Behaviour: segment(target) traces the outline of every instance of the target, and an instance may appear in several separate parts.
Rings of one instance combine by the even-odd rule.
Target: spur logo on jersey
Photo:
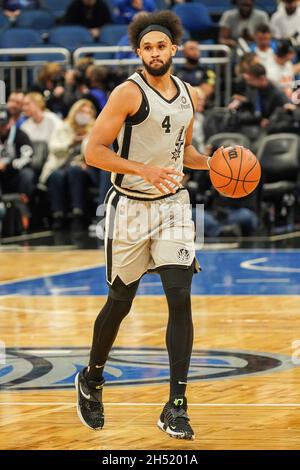
[[[5,364],[0,364],[0,390],[60,389],[73,388],[76,374],[88,363],[89,353],[89,348],[50,348],[46,349],[18,348],[7,348],[5,358]],[[280,355],[244,351],[194,350],[192,356],[189,374],[189,381],[212,380],[262,373],[269,371],[280,370],[295,367],[290,357]],[[121,386],[169,383],[169,363],[167,351],[161,348],[113,348],[105,368],[106,386]]]
[[[177,257],[179,261],[185,262],[189,260],[190,258],[190,252],[185,248],[179,248],[177,251]]]
[[[178,134],[175,144],[175,148],[173,152],[172,153],[171,151],[172,155],[171,159],[176,161],[181,157],[182,151],[185,141],[185,128],[186,127],[182,126]]]

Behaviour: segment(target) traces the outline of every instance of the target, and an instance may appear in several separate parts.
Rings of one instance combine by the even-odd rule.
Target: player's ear
[[[141,50],[142,49],[138,48],[136,50],[136,54],[139,58],[143,58],[141,56]]]
[[[171,48],[171,53],[172,57],[175,56],[176,53],[178,49],[178,46],[176,45],[172,45]]]

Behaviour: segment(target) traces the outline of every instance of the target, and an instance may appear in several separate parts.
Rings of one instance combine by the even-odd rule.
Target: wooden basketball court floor
[[[300,296],[300,252],[296,250],[269,250],[198,254],[204,272],[195,276],[192,301],[195,333],[192,379],[188,388],[189,414],[197,437],[193,442],[171,439],[155,426],[162,407],[168,396],[167,359],[165,348],[166,303],[160,290],[158,277],[145,277],[131,313],[122,324],[109,365],[108,383],[104,393],[106,416],[105,428],[99,432],[90,431],[80,423],[76,413],[74,389],[72,383],[75,370],[86,362],[94,319],[105,299],[103,256],[101,251],[24,251],[0,252],[0,306],[2,353],[0,357],[0,449],[94,449],[98,450],[129,449],[185,450],[192,449],[300,449]]]

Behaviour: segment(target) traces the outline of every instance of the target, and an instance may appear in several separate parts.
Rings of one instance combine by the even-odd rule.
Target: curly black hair
[[[139,47],[139,36],[142,31],[149,26],[154,24],[159,25],[168,29],[172,36],[173,40],[173,44],[179,45],[181,41],[183,34],[183,28],[181,22],[179,18],[176,14],[171,11],[166,10],[152,13],[142,14],[138,15],[130,24],[128,29],[128,33],[130,41],[135,52]]]

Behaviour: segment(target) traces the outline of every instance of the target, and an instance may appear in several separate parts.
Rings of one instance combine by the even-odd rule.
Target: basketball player
[[[159,428],[173,437],[184,439],[194,439],[194,433],[189,423],[187,412],[186,386],[193,341],[193,329],[191,309],[191,284],[193,275],[199,268],[195,259],[194,228],[190,214],[188,193],[181,184],[183,166],[193,169],[205,170],[209,168],[209,157],[199,154],[192,145],[193,114],[197,101],[197,94],[190,86],[171,75],[172,58],[175,54],[182,35],[182,26],[177,16],[168,10],[137,17],[129,26],[130,39],[134,49],[142,60],[144,67],[142,71],[134,73],[127,81],[114,89],[105,107],[99,116],[92,131],[86,151],[86,160],[88,164],[112,173],[112,187],[106,196],[106,258],[109,292],[107,300],[95,322],[89,366],[77,375],[78,413],[81,420],[88,427],[97,430],[104,426],[104,412],[102,400],[103,376],[104,367],[122,321],[129,312],[142,275],[151,268],[159,272],[168,304],[169,314],[166,337],[170,366],[170,395],[158,421]],[[166,236],[154,237],[153,232],[163,234],[171,228],[184,228],[185,236],[180,239]],[[145,219],[160,213],[158,226],[146,227]],[[172,217],[164,220],[164,215],[174,208]],[[141,238],[129,238],[139,233]],[[114,152],[109,148],[114,142]]]

